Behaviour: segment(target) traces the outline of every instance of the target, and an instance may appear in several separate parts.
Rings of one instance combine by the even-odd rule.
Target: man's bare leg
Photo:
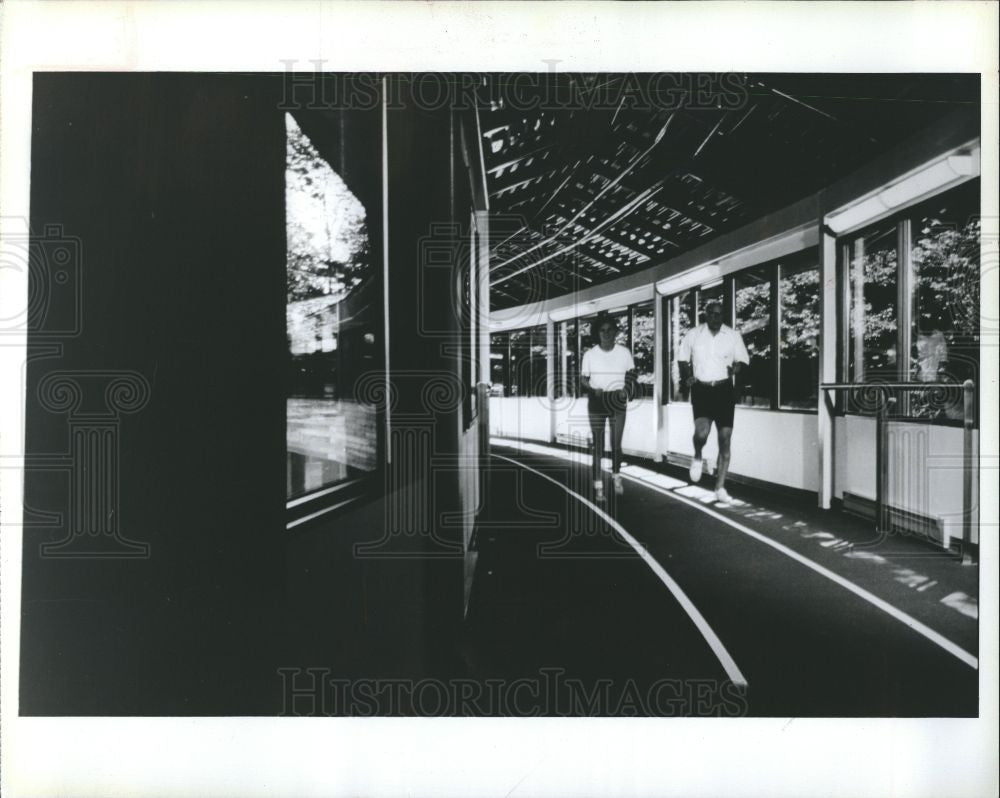
[[[702,454],[703,448],[708,439],[712,423],[710,419],[706,418],[695,418],[695,430],[693,438],[694,451],[694,455],[691,468],[689,474],[692,481],[696,483],[701,478],[703,457]]]

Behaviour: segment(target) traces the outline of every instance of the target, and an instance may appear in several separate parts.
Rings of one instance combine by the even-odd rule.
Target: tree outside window
[[[780,375],[779,394],[781,408],[812,409],[817,408],[820,322],[820,273],[813,259],[804,263],[787,266],[783,263],[779,265],[780,341]]]
[[[740,404],[753,407],[770,407],[773,390],[771,295],[772,282],[771,278],[772,268],[766,265],[741,272],[735,277],[735,326],[742,336],[750,358],[749,366],[741,376],[738,396]]]

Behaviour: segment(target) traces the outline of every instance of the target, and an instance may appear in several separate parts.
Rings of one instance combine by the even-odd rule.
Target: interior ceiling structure
[[[495,310],[560,296],[653,266],[816,192],[956,108],[980,102],[978,75],[800,75],[796,74],[648,75],[604,74],[488,75],[484,80],[479,117],[491,217],[491,305]]]

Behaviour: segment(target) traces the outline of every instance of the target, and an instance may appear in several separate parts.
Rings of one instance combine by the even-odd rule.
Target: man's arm
[[[591,394],[596,396],[600,395],[602,391],[591,386],[590,380],[591,374],[590,375],[591,367],[590,362],[591,360],[590,349],[584,355],[581,364],[581,377],[580,379],[582,391],[586,394]]]
[[[689,387],[694,384],[695,380],[690,361],[679,360],[678,364],[680,375],[682,385]]]
[[[736,341],[733,354],[734,358],[733,363],[727,368],[730,375],[735,377],[735,381],[737,385],[741,384],[741,379],[739,375],[749,366],[749,355],[741,334],[734,330]]]

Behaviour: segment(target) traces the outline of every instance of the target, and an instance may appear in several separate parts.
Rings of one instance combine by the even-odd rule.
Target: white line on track
[[[491,456],[507,461],[525,469],[553,483],[584,504],[601,517],[619,533],[661,580],[692,620],[720,662],[732,682],[742,688],[747,688],[747,680],[717,635],[699,611],[680,587],[653,556],[616,521],[599,507],[554,478],[515,459],[491,452]]]
[[[715,511],[704,506],[698,502],[626,473],[625,477],[630,480],[688,505],[773,548],[848,590],[912,629],[971,667],[978,669],[978,658],[913,617],[838,574],[811,560],[788,547]]]
[[[686,504],[769,546],[837,584],[891,616],[971,667],[978,670],[978,658],[913,617],[854,583],[767,536],[749,528],[675,491],[666,489],[650,481],[622,473],[629,480]],[[538,444],[525,444],[515,439],[495,439],[498,445],[530,451],[547,456],[568,459],[563,451]]]

